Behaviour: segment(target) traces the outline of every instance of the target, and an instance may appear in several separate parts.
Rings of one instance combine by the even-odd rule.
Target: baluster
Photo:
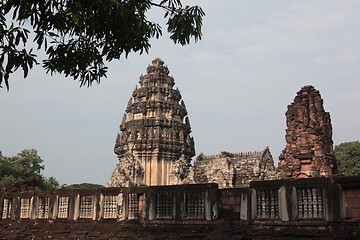
[[[160,193],[155,193],[156,201],[156,216],[159,217],[160,217],[160,203],[159,196],[160,198]]]
[[[269,194],[269,190],[264,190],[264,204],[265,212],[265,216],[267,219],[270,215],[270,211],[269,206],[270,208],[269,201],[270,201]]]
[[[200,217],[203,217],[205,213],[205,192],[202,192],[202,216]]]
[[[3,202],[3,206],[2,219],[4,219],[8,218],[9,203],[9,199],[4,199]]]
[[[266,195],[265,190],[262,190],[261,193],[261,217],[266,217]]]
[[[306,188],[307,192],[308,200],[308,217],[311,218],[313,217],[313,209],[312,194],[312,188],[308,187],[310,188]]]
[[[271,190],[269,191],[270,195],[270,217],[273,217],[271,218],[275,217],[275,210],[274,201],[275,203],[274,194],[274,190]]]
[[[297,193],[298,205],[298,217],[302,217],[304,216],[303,205],[303,196],[302,191],[301,189],[297,189]]]
[[[313,189],[312,187],[313,204],[313,216],[314,218],[318,218],[319,217],[318,210],[318,202],[317,200],[318,196],[318,192],[316,187],[314,187]]]
[[[262,217],[261,210],[261,191],[259,190],[258,189],[256,193],[257,197],[257,215],[258,217]]]
[[[323,218],[324,217],[323,206],[323,199],[322,188],[319,187],[318,190],[318,207],[319,211],[318,209],[319,214],[318,214],[320,218]]]
[[[308,202],[307,189],[305,188],[302,189],[303,193],[303,198],[304,214],[304,218],[307,218],[308,216]]]
[[[199,201],[198,203],[199,199],[199,195],[195,193],[193,195],[194,199],[194,203],[195,211],[194,210],[195,214],[194,213],[195,217],[198,217],[199,213],[199,203],[198,205]]]

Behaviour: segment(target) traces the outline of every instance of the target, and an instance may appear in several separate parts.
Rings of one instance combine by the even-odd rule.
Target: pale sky
[[[108,181],[118,161],[113,151],[115,140],[127,102],[141,74],[146,74],[146,68],[154,58],[159,57],[167,64],[186,105],[195,141],[196,155],[202,152],[207,155],[220,153],[221,151],[242,152],[261,150],[268,144],[276,164],[281,151],[285,146],[285,111],[303,85],[312,85],[319,90],[324,100],[325,110],[329,112],[332,120],[334,144],[360,139],[360,80],[360,0],[228,0],[224,1],[206,0],[188,1],[202,6],[206,14],[204,19],[203,38],[200,42],[186,46],[174,45],[166,34],[158,40],[152,41],[152,48],[148,55],[131,54],[128,58],[109,63],[108,78],[89,88],[79,88],[79,82],[59,75],[46,75],[43,69],[38,67],[32,71],[27,79],[23,79],[20,73],[11,77],[10,91],[0,90],[1,113],[0,126],[0,148],[5,156],[14,156],[23,149],[36,148],[44,161],[46,177],[54,176],[62,184],[89,182],[103,184]],[[157,19],[159,14],[155,11],[150,18]]]

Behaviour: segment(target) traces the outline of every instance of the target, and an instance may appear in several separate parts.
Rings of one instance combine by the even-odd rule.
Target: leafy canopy
[[[351,142],[345,142],[335,146],[334,151],[335,156],[337,160],[338,168],[340,173],[344,174],[346,176],[360,176],[360,142],[358,141],[353,141]]]
[[[59,187],[59,184],[56,179],[52,177],[46,178],[42,176],[41,171],[45,168],[42,164],[43,161],[35,149],[26,149],[17,154],[16,156],[10,157],[3,156],[0,150],[0,187],[13,190],[13,191],[26,190],[38,189],[39,190],[53,190]]]
[[[32,48],[28,49],[29,33],[33,34],[37,50],[41,49],[45,50],[47,58],[43,60],[42,64],[47,73],[61,73],[80,81],[81,86],[85,85],[90,86],[94,81],[99,83],[101,78],[106,77],[107,68],[103,62],[126,56],[131,52],[147,53],[151,46],[149,42],[151,38],[158,38],[162,33],[162,27],[157,23],[149,21],[146,15],[151,8],[161,8],[164,12],[164,17],[167,21],[167,30],[170,34],[170,39],[174,42],[183,45],[189,44],[191,37],[196,41],[201,39],[202,18],[205,14],[199,6],[183,6],[180,0],[115,0],[10,0],[0,5],[0,87],[4,84],[9,90],[9,76],[21,68],[26,78],[30,69],[38,63],[37,56]],[[7,18],[11,15],[11,23],[7,24]]]
[[[61,188],[66,189],[93,189],[104,188],[104,186],[99,184],[87,183],[83,183],[79,184],[75,184],[67,185],[66,184],[61,187]]]

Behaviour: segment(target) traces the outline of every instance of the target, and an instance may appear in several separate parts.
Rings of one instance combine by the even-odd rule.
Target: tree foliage
[[[53,190],[59,187],[59,184],[56,179],[52,177],[46,178],[42,176],[41,171],[45,168],[42,164],[43,161],[35,149],[26,149],[17,154],[16,156],[10,157],[3,156],[0,150],[0,185],[2,189],[10,189],[14,191],[39,189],[37,190]]]
[[[64,185],[60,188],[69,189],[94,189],[103,188],[104,186],[99,184],[87,183],[82,183],[80,184],[74,184],[68,185]]]
[[[354,141],[350,142],[345,142],[335,146],[334,151],[338,166],[339,172],[346,176],[360,176],[360,142],[358,141]]]
[[[152,8],[159,8],[163,10],[171,40],[182,45],[189,44],[191,37],[197,41],[201,39],[202,18],[205,14],[199,6],[183,6],[180,0],[135,0],[25,0],[10,0],[0,5],[0,46],[1,50],[0,59],[0,88],[4,84],[9,90],[9,76],[17,70],[22,69],[25,78],[28,74],[29,70],[38,63],[37,56],[32,48],[28,49],[29,33],[33,34],[37,49],[45,49],[46,57],[42,64],[47,73],[61,73],[80,81],[81,86],[85,85],[90,86],[94,81],[99,83],[101,78],[106,77],[107,68],[104,62],[119,58],[123,56],[127,57],[130,52],[148,52],[151,46],[149,40],[154,37],[159,38],[163,31],[159,23],[148,20],[147,13]],[[12,15],[10,25],[6,17]]]

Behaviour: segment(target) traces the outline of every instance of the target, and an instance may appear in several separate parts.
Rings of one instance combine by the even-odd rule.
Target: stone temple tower
[[[286,122],[287,126],[286,133],[286,146],[279,158],[279,164],[278,171],[281,178],[304,178],[311,177],[328,176],[333,174],[337,171],[335,159],[333,152],[332,130],[330,114],[324,110],[323,101],[319,92],[312,86],[304,86],[297,94],[292,104],[288,106],[286,114]]]
[[[117,136],[114,151],[118,155],[119,162],[116,167],[109,182],[109,186],[163,185],[178,184],[187,177],[190,165],[191,158],[195,155],[194,144],[194,140],[190,135],[191,129],[185,105],[178,88],[174,89],[174,81],[173,77],[169,76],[169,71],[167,67],[161,59],[157,58],[147,67],[147,75],[140,75],[140,87],[136,86],[129,101],[120,126],[120,132]]]

